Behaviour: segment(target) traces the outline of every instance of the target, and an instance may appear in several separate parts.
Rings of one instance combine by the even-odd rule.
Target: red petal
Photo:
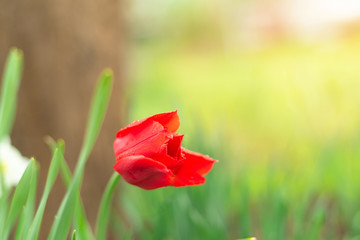
[[[148,119],[136,125],[129,127],[123,129],[118,132],[114,144],[114,150],[117,161],[118,160],[124,157],[134,155],[140,155],[149,156],[156,153],[160,152],[163,147],[163,145],[169,141],[169,136],[171,133],[161,125],[161,124],[150,119]]]
[[[197,174],[186,174],[182,173],[182,174],[176,176],[172,184],[171,185],[175,187],[182,187],[186,186],[199,185],[204,184],[206,180],[205,177],[203,177]]]
[[[182,148],[182,152],[184,156],[183,165],[177,170],[172,170],[176,176],[174,181],[172,185],[176,187],[182,186],[193,185],[203,184],[205,181],[204,175],[205,175],[212,169],[213,165],[218,160],[215,160],[206,155],[204,155]]]
[[[204,155],[193,151],[188,150],[184,148],[181,148],[183,153],[185,157],[184,164],[186,166],[191,166],[191,170],[201,175],[206,175],[212,168],[214,163],[219,161],[209,157],[208,155]]]
[[[161,146],[161,148],[159,152],[155,154],[151,155],[151,158],[157,161],[162,163],[168,168],[171,170],[173,169],[177,169],[182,165],[181,146],[183,135],[177,134],[176,133],[171,136],[167,136],[170,138],[167,143]]]
[[[129,124],[118,132],[116,136],[117,137],[119,137],[119,134],[123,135],[128,133],[129,132],[133,131],[133,129],[138,127],[148,120],[152,120],[159,123],[165,128],[167,128],[169,132],[174,132],[179,128],[180,124],[179,116],[178,115],[176,110],[172,112],[156,114],[144,119],[135,121]]]
[[[172,169],[178,169],[182,164],[182,159],[179,160],[172,157],[166,154],[155,154],[154,156],[153,154],[151,158],[163,164],[169,169],[172,171],[174,170]]]
[[[157,114],[149,117],[148,119],[151,119],[157,122],[158,122],[168,129],[171,132],[176,132],[180,125],[180,120],[176,109],[176,111],[164,113]]]
[[[114,169],[129,183],[141,187],[141,188],[149,190],[167,186],[169,186],[173,180],[174,176],[172,172],[164,165],[150,158],[139,155],[135,156],[131,156],[123,158],[116,162]]]
[[[181,146],[182,140],[184,135],[177,134],[175,133],[172,137],[167,144],[167,154],[172,157],[177,159],[177,158],[181,157],[179,156],[181,153]]]

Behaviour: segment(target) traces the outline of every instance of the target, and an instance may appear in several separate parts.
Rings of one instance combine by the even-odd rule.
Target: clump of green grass
[[[107,223],[111,205],[111,200],[119,177],[116,173],[110,180],[109,184],[104,193],[100,207],[95,231],[93,231],[88,221],[81,201],[80,192],[86,162],[97,138],[107,109],[112,87],[112,70],[104,70],[100,77],[95,90],[91,105],[83,144],[74,174],[72,174],[63,156],[64,150],[64,143],[61,139],[57,142],[49,138],[48,143],[54,153],[50,164],[44,190],[39,205],[35,205],[39,167],[35,159],[31,159],[14,192],[4,184],[4,172],[0,169],[1,190],[0,201],[0,239],[8,239],[11,233],[17,239],[38,239],[47,200],[53,185],[60,172],[67,190],[53,222],[48,239],[66,239],[72,232],[72,239],[107,239]],[[23,62],[21,51],[12,48],[6,63],[2,84],[0,103],[0,141],[10,134],[15,114],[17,93],[20,82]]]

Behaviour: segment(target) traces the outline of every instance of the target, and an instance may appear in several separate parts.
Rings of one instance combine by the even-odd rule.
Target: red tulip
[[[133,122],[118,132],[114,144],[114,148],[115,156],[117,161],[114,166],[115,170],[129,183],[148,190],[168,186],[172,186],[177,187],[202,184],[206,181],[204,177],[212,168],[215,160],[206,155],[190,151],[181,146],[183,135],[176,133],[176,131],[179,127],[180,123],[177,111],[165,113],[157,114],[141,120]]]

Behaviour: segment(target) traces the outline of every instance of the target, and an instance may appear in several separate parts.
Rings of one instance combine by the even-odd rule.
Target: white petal
[[[29,162],[28,158],[22,156],[20,152],[14,147],[11,145],[10,138],[8,137],[4,137],[0,143],[0,165],[3,171],[4,176],[5,184],[7,187],[11,187],[17,185]]]

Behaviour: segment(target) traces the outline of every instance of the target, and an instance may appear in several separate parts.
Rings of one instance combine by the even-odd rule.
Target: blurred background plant
[[[209,176],[205,186],[180,189],[167,188],[148,192],[126,185],[122,186],[117,198],[115,211],[110,222],[113,236],[130,239],[234,239],[254,236],[260,239],[360,239],[360,191],[359,178],[360,82],[360,7],[358,1],[292,0],[267,1],[203,0],[190,1],[158,0],[130,0],[126,1],[110,1],[101,7],[82,2],[75,6],[44,3],[30,10],[31,15],[4,14],[11,4],[2,0],[0,10],[1,24],[14,27],[0,28],[2,56],[9,50],[4,42],[21,47],[30,59],[24,69],[24,88],[20,88],[19,113],[14,128],[14,143],[22,152],[39,155],[41,151],[33,152],[26,137],[40,139],[45,134],[64,138],[68,145],[79,144],[79,124],[83,124],[86,114],[82,114],[86,89],[98,68],[113,64],[116,82],[105,131],[95,149],[99,149],[89,161],[90,172],[85,175],[85,190],[87,182],[91,186],[86,194],[100,192],[111,173],[98,174],[100,167],[110,170],[114,161],[110,147],[115,133],[124,123],[156,113],[178,109],[182,122],[180,131],[185,134],[185,147],[208,154],[220,161]],[[85,209],[90,212],[99,197],[85,200]],[[44,63],[48,72],[35,74]],[[54,99],[54,92],[43,93],[52,88],[62,97]],[[29,11],[18,4],[9,9]],[[26,111],[36,114],[37,118],[26,118]],[[46,79],[40,84],[29,84],[39,78]],[[20,34],[10,34],[10,29],[23,30]],[[43,97],[50,98],[53,104],[45,104]],[[30,85],[39,86],[29,95]],[[22,119],[33,119],[29,127]],[[50,64],[49,57],[60,62]],[[98,9],[104,10],[91,18]],[[48,69],[48,65],[61,66]],[[29,130],[37,122],[38,127]],[[76,90],[68,91],[70,85]],[[28,101],[35,96],[37,101]]]
[[[121,193],[123,200],[119,201],[119,208],[126,212],[121,217],[127,219],[137,239],[233,239],[241,237],[256,237],[262,239],[360,239],[359,130],[360,115],[359,106],[360,75],[359,68],[360,4],[355,1],[250,1],[139,1],[131,1],[131,18],[132,76],[129,109],[130,119],[138,119],[151,113],[178,108],[182,121],[181,130],[186,136],[185,143],[188,148],[209,154],[220,161],[211,174],[206,185],[198,188],[176,189],[163,189],[156,192],[142,193],[129,186]],[[146,206],[139,210],[138,206]]]
[[[1,191],[0,198],[0,239],[38,239],[41,227],[44,227],[43,218],[49,195],[60,171],[67,189],[55,216],[54,215],[48,240],[64,239],[68,237],[71,224],[75,230],[72,235],[72,239],[95,239],[95,234],[97,239],[106,239],[107,225],[111,204],[111,197],[115,189],[116,184],[120,176],[114,173],[104,192],[98,212],[95,231],[92,231],[86,216],[80,194],[86,163],[95,143],[102,125],[108,105],[113,84],[112,77],[112,71],[108,69],[104,70],[96,86],[91,104],[83,142],[73,175],[67,163],[63,157],[64,149],[64,140],[55,141],[48,136],[47,142],[53,153],[47,173],[44,190],[42,192],[39,204],[36,203],[36,194],[38,187],[39,166],[34,158],[30,160],[23,157],[10,143],[9,136],[11,132],[16,111],[17,94],[22,72],[23,61],[22,52],[13,47],[10,52],[6,62],[1,86],[0,103],[0,187]]]

